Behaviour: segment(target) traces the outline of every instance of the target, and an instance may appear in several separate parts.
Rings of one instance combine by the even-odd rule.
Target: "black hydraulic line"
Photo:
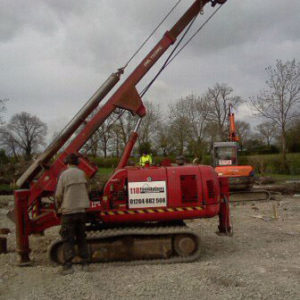
[[[140,94],[141,97],[145,95],[145,94],[149,89],[158,77],[166,67],[167,66],[169,61],[172,57],[172,56],[183,40],[186,35],[189,31],[191,27],[196,19],[197,15],[196,17],[194,17],[185,31],[183,35],[178,42],[170,54],[167,58],[164,63],[160,69],[154,77],[150,82],[143,90]]]
[[[177,2],[164,18],[162,20],[154,29],[151,33],[144,41],[141,45],[134,53],[127,62],[123,68],[124,70],[128,65],[139,52],[149,40],[159,28],[165,21],[169,16],[172,13],[182,0],[178,0]]]
[[[179,53],[190,43],[193,39],[204,27],[214,16],[223,5],[220,5],[209,17],[206,21],[202,23],[202,24],[197,30],[187,41],[178,51],[169,61],[167,64],[167,65],[172,62]]]
[[[192,40],[204,27],[212,18],[223,5],[220,5],[209,17],[206,21],[202,23],[202,24],[198,29],[188,40],[174,55],[174,53],[190,29],[196,18],[196,17],[192,20],[189,26],[186,30],[182,37],[179,41],[176,46],[168,57],[163,65],[154,77],[150,82],[142,91],[140,94],[141,97],[145,95],[145,94],[159,76],[162,72],[175,58]]]

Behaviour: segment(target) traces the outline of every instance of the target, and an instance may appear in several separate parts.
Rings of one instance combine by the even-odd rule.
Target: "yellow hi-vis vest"
[[[144,155],[140,157],[140,166],[144,167],[147,163],[150,165],[152,164],[152,159],[151,155],[147,154],[149,155]]]

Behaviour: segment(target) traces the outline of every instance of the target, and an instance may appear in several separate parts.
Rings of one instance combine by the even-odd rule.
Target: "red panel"
[[[200,166],[198,167],[202,169],[201,170],[203,181],[203,188],[205,200],[207,205],[211,205],[216,203],[220,203],[220,188],[217,174],[212,167],[208,166]]]
[[[133,168],[127,169],[128,175],[128,182],[134,182],[153,181],[166,181],[167,179],[166,172],[166,168],[156,167],[149,167],[145,168]]]
[[[181,175],[180,178],[181,188],[182,198],[182,202],[185,203],[198,202],[199,198],[199,195],[197,187],[197,175]]]
[[[190,204],[182,201],[183,197],[181,189],[181,179],[180,181],[181,176],[187,176],[196,175],[196,181],[197,185],[196,189],[198,193],[198,201],[194,205],[201,205],[203,198],[203,194],[201,170],[198,166],[194,166],[190,166],[170,167],[167,168],[168,180],[168,195],[172,203],[170,203],[171,207],[175,207],[190,206]],[[188,181],[186,184],[186,190],[188,187]]]

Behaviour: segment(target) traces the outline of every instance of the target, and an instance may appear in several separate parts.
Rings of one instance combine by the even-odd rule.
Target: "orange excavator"
[[[229,179],[230,193],[238,200],[254,200],[269,200],[270,196],[270,192],[259,190],[253,190],[254,180],[254,170],[253,166],[247,165],[239,165],[238,162],[239,136],[238,136],[235,124],[235,116],[234,116],[232,104],[230,104],[229,107],[228,119],[229,121],[229,140],[226,142],[215,142],[213,146],[213,163],[215,170],[218,174],[220,176],[228,177]]]

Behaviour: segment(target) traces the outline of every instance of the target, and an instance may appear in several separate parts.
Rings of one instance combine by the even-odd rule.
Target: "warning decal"
[[[154,181],[152,182],[128,182],[128,202],[129,208],[157,207],[167,207],[166,181]]]

